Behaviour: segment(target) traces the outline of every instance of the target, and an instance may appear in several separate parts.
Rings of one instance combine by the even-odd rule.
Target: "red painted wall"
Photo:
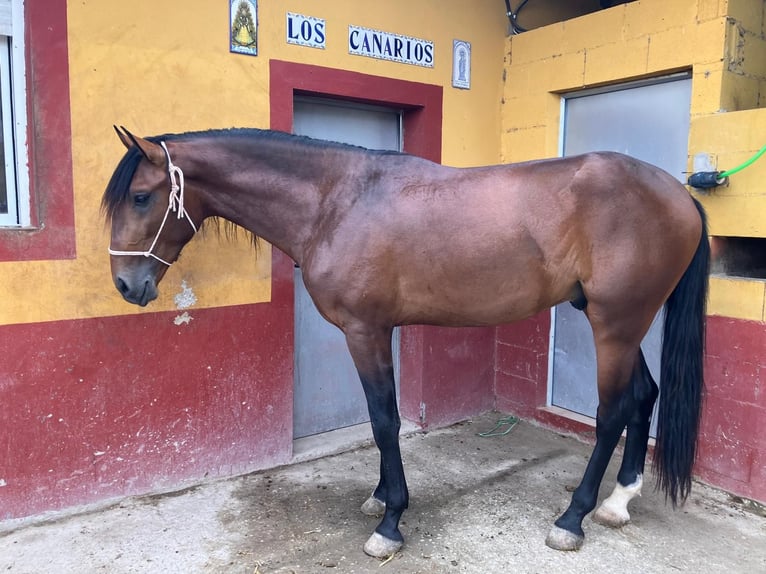
[[[699,451],[695,473],[702,480],[742,496],[766,502],[766,324],[713,316],[708,318],[706,359],[705,366],[706,389],[699,442]],[[545,410],[546,400],[550,312],[546,311],[533,318],[519,323],[498,328],[496,359],[496,393],[498,409],[536,420],[548,426],[593,437],[593,427]]]
[[[708,319],[706,369],[706,395],[701,429],[700,450],[696,470],[702,480],[743,496],[766,502],[766,323],[717,317]]]
[[[496,379],[495,388],[498,410],[512,412],[526,418],[538,416],[538,407],[545,406],[547,398],[548,351],[550,326],[550,311],[546,310],[531,318],[517,323],[497,327],[496,348]]]
[[[292,266],[283,258],[274,265],[274,297],[272,303],[194,311],[189,325],[174,325],[175,312],[0,327],[0,356],[5,357],[0,375],[0,503],[0,519],[31,515],[45,511],[181,485],[208,477],[225,476],[288,462],[292,451],[292,394],[284,391],[292,388]]]

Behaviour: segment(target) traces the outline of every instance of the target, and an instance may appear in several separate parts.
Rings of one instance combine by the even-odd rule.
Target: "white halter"
[[[171,262],[166,261],[153,253],[153,251],[171,211],[177,213],[177,219],[181,219],[186,218],[196,234],[198,230],[188,213],[183,206],[184,196],[184,176],[182,170],[173,163],[164,140],[161,145],[166,155],[168,164],[168,172],[171,184],[168,205],[161,224],[148,250],[146,251],[123,251],[108,249],[109,255],[120,256],[138,256],[151,257],[168,266],[171,266]]]

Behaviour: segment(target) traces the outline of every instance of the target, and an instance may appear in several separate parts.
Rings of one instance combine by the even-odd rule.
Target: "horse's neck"
[[[241,145],[229,145],[218,153],[206,154],[204,162],[210,162],[197,171],[203,183],[207,216],[218,216],[233,222],[281,249],[300,264],[307,244],[314,234],[324,197],[333,191],[333,184],[328,182],[327,173],[334,168],[333,162],[322,156],[321,148],[296,149],[286,146],[245,142]]]

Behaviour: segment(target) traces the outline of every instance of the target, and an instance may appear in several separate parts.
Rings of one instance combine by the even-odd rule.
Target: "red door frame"
[[[494,405],[494,329],[449,329],[419,326],[402,328],[401,357],[400,405],[403,416],[425,426],[447,424],[488,409]],[[270,60],[270,121],[272,129],[292,132],[294,95],[314,95],[403,109],[404,151],[436,162],[441,162],[443,105],[443,86],[401,80],[311,65],[275,60]],[[292,291],[292,264],[286,256],[275,252],[273,273],[283,286],[288,280]]]

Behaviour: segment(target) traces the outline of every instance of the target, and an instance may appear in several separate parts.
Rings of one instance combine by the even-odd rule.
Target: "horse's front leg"
[[[383,514],[382,520],[363,548],[371,556],[382,558],[391,555],[400,549],[404,541],[398,526],[403,511],[407,508],[409,497],[399,447],[400,420],[397,408],[391,346],[392,328],[373,329],[362,327],[346,331],[347,342],[359,374],[367,400],[373,435],[381,455],[380,480],[372,496],[363,506],[363,512],[370,514]]]

